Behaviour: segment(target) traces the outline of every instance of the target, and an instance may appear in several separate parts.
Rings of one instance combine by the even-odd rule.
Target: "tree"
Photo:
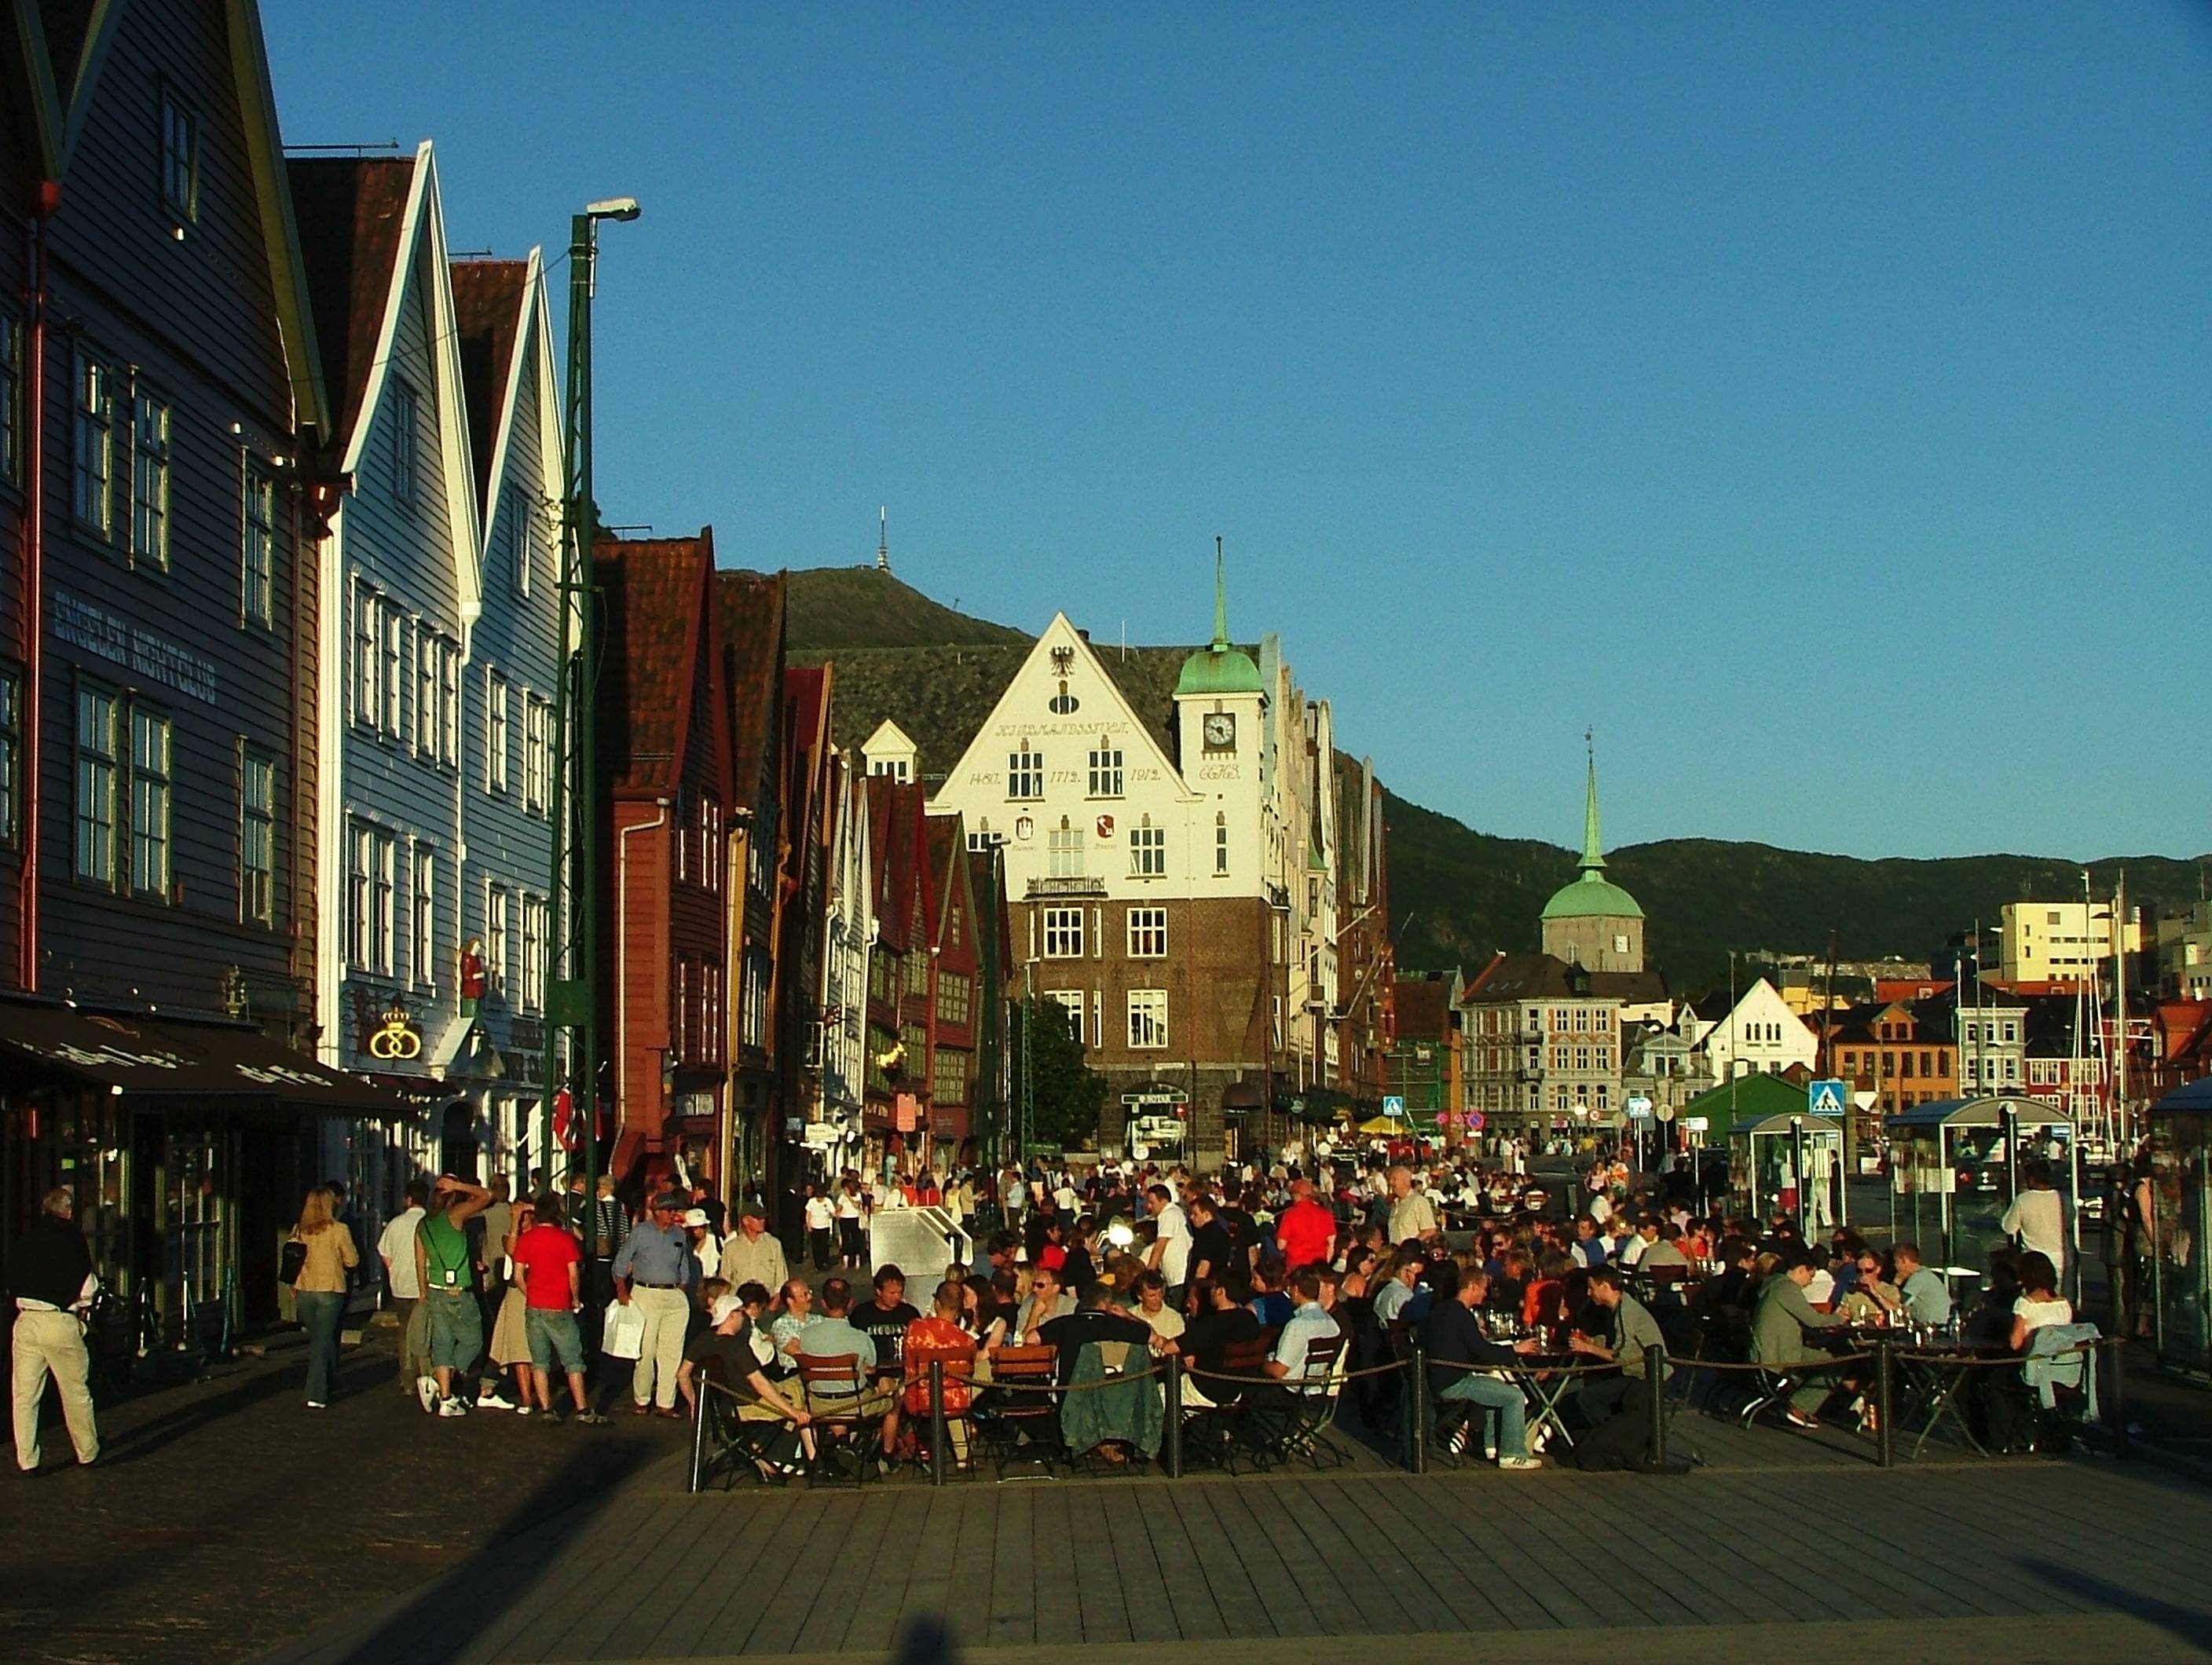
[[[1032,1143],[1079,1148],[1093,1146],[1108,1083],[1088,1066],[1075,1017],[1057,1001],[1039,999],[1024,1003],[1017,1010],[1012,1056],[1015,1103],[1029,1108],[1028,1136]]]

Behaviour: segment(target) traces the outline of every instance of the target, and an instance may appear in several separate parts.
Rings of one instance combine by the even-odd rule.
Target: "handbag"
[[[285,1285],[295,1285],[304,1270],[307,1255],[307,1244],[295,1235],[285,1241],[280,1250],[279,1281]]]
[[[610,1303],[605,1311],[603,1331],[602,1350],[609,1358],[635,1361],[641,1357],[645,1328],[644,1315],[635,1307],[617,1301]]]

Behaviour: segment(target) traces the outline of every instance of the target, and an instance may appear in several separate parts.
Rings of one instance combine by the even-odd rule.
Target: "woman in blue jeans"
[[[349,1272],[358,1265],[359,1255],[348,1226],[334,1218],[334,1192],[319,1185],[308,1190],[291,1239],[305,1245],[306,1258],[294,1285],[295,1313],[307,1334],[309,1352],[306,1399],[308,1408],[327,1408],[334,1385],[338,1338],[347,1299]]]

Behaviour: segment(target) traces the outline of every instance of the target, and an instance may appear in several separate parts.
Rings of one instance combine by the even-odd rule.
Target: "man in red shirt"
[[[526,1325],[538,1400],[551,1422],[562,1420],[550,1392],[550,1378],[556,1368],[565,1370],[579,1423],[599,1425],[608,1419],[593,1411],[586,1397],[584,1376],[586,1358],[575,1316],[580,1303],[580,1280],[583,1253],[575,1237],[563,1226],[560,1200],[549,1192],[537,1201],[537,1224],[517,1238],[512,1258],[525,1285]]]
[[[1314,1196],[1311,1182],[1303,1176],[1291,1181],[1293,1200],[1279,1222],[1275,1237],[1287,1271],[1293,1272],[1308,1266],[1332,1262],[1337,1229],[1334,1212]]]

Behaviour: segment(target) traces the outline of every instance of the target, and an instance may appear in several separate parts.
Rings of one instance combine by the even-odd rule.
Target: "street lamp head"
[[[592,202],[586,205],[586,215],[593,220],[635,221],[640,217],[641,209],[637,199],[633,197],[621,197]]]

